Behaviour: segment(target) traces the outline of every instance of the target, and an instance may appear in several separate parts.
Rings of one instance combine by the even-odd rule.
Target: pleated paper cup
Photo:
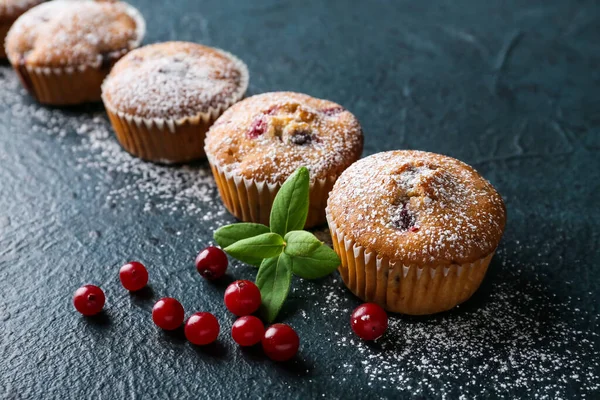
[[[119,111],[103,96],[104,104],[117,138],[123,148],[136,157],[149,161],[168,164],[183,163],[205,157],[204,142],[208,130],[223,112],[242,98],[247,90],[249,79],[248,67],[239,59],[226,51],[217,50],[231,59],[241,74],[239,87],[228,99],[223,101],[217,106],[191,116],[178,119],[144,118]]]
[[[282,184],[253,180],[227,171],[216,163],[209,156],[208,160],[221,197],[228,211],[241,221],[260,223],[268,226],[270,221],[270,213],[276,195]],[[326,222],[325,211],[328,195],[338,177],[331,177],[324,179],[318,179],[310,183],[310,200],[308,217],[304,228],[309,228],[321,225]]]
[[[336,225],[332,217],[328,213],[327,218],[333,242],[334,249],[341,259],[339,271],[343,281],[350,291],[364,301],[377,303],[388,311],[411,315],[423,315],[432,314],[448,310],[469,299],[481,284],[494,252],[476,262],[464,264],[442,265],[435,267],[405,264],[381,256],[364,248],[342,232]]]
[[[92,64],[66,67],[34,66],[28,65],[18,58],[9,58],[10,62],[24,87],[38,102],[49,105],[64,106],[101,101],[101,85],[115,63],[131,49],[123,49],[108,54]],[[130,45],[132,49],[138,47],[141,43],[145,34],[145,20],[136,8],[128,5],[127,12],[136,24],[136,41]]]

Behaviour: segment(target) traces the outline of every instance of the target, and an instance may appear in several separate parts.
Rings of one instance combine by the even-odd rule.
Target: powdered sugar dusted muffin
[[[451,157],[420,151],[391,151],[376,154],[361,160],[346,170],[338,180],[328,199],[327,214],[335,249],[342,260],[340,271],[343,280],[350,290],[363,300],[378,303],[390,311],[416,315],[430,314],[447,310],[468,299],[479,286],[503,233],[506,219],[505,207],[501,197],[494,188],[471,167]]]
[[[359,158],[363,147],[363,138],[361,126],[353,114],[334,102],[314,98],[304,94],[288,92],[275,92],[257,95],[246,99],[233,106],[220,117],[207,134],[206,152],[222,198],[229,211],[241,220],[268,224],[270,212],[274,198],[282,183],[299,167],[306,166],[310,172],[311,181],[309,213],[306,226],[310,227],[325,223],[325,208],[327,196],[338,176],[349,166]]]
[[[6,57],[6,53],[4,47],[5,38],[10,28],[17,18],[29,9],[43,2],[45,0],[0,0],[0,59]]]
[[[115,62],[133,48],[138,47],[144,36],[145,26],[144,20],[137,10],[124,2],[99,2],[88,0],[54,0],[34,7],[20,16],[11,28],[6,39],[6,51],[9,59],[28,91],[42,103],[57,105],[67,105],[100,100],[100,89],[102,82]]]
[[[119,141],[126,150],[142,159],[168,163],[189,161],[204,156],[204,141],[206,132],[216,119],[228,108],[243,97],[248,85],[248,70],[244,63],[232,55],[222,50],[187,42],[167,42],[147,46],[134,50],[117,63],[103,85],[103,100]]]

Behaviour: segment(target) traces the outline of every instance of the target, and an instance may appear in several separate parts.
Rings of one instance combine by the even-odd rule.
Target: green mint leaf
[[[270,232],[238,241],[223,249],[229,254],[234,257],[243,261],[244,258],[257,259],[276,257],[282,252],[284,245],[283,238],[278,234]]]
[[[306,255],[301,255],[292,257],[292,270],[295,275],[305,279],[316,279],[321,278],[330,274],[337,269],[341,262],[338,255],[331,248],[324,244],[323,244],[310,254]]]
[[[309,170],[305,167],[300,167],[286,180],[275,197],[270,216],[270,228],[272,232],[277,233],[282,236],[291,231],[303,229],[307,218],[309,206]]]
[[[305,256],[310,254],[322,245],[322,242],[317,239],[312,233],[305,231],[292,231],[285,234],[284,241],[286,242],[285,253],[291,256]]]
[[[213,236],[215,241],[220,247],[225,248],[238,241],[270,232],[270,228],[265,225],[254,223],[238,223],[225,226],[220,228],[215,231]]]
[[[287,297],[289,292],[292,275],[292,267],[290,257],[282,252],[278,257],[271,258],[263,260],[256,277],[256,284],[259,288],[261,293],[262,307],[266,318],[269,323],[274,321]]]

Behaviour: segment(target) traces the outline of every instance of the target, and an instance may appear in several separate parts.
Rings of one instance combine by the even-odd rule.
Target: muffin
[[[130,50],[139,46],[144,36],[145,23],[138,11],[126,3],[120,2],[97,2],[89,0],[54,0],[34,7],[20,16],[10,29],[6,39],[6,52],[10,62],[16,71],[26,89],[41,103],[52,105],[71,105],[100,100],[100,90],[102,82],[115,62]]]
[[[122,146],[130,153],[145,160],[164,163],[178,163],[190,161],[204,156],[204,141],[207,130],[224,111],[243,97],[248,85],[248,71],[246,65],[236,57],[222,50],[187,42],[168,42],[146,46],[131,52],[116,64],[102,87],[102,97],[117,137]]]
[[[327,195],[342,172],[360,157],[363,146],[363,138],[361,126],[353,114],[334,102],[314,98],[304,94],[288,92],[275,92],[257,95],[246,99],[233,106],[220,117],[207,134],[205,150],[222,199],[227,209],[240,220],[268,225],[270,213],[276,193],[287,178],[299,167],[306,166],[310,172],[310,202],[306,228],[324,223]]]
[[[4,42],[9,29],[19,16],[29,9],[43,2],[45,0],[0,0],[0,59],[6,58],[6,53],[4,47]]]
[[[372,155],[355,163],[341,175],[330,194],[327,205],[327,216],[335,250],[342,260],[339,270],[346,287],[363,300],[377,303],[389,311],[414,315],[432,314],[450,309],[470,298],[482,281],[503,233],[506,220],[506,211],[501,197],[494,188],[471,167],[451,157],[420,151],[390,151]]]

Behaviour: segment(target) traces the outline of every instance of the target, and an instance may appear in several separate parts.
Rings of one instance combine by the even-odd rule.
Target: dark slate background
[[[524,307],[535,309],[542,324],[548,317],[546,303],[566,303],[579,312],[576,322],[562,306],[554,308],[551,324],[565,323],[584,333],[598,331],[598,281],[600,149],[600,12],[596,1],[345,1],[133,0],[149,23],[146,43],[168,40],[189,40],[224,48],[245,60],[251,72],[250,93],[289,89],[337,101],[356,114],[365,129],[365,154],[400,148],[427,150],[451,155],[473,165],[498,188],[506,201],[509,218],[501,249],[503,263],[496,258],[480,292],[466,306],[478,310],[507,278],[519,293],[511,306],[520,310],[521,295],[533,281],[544,290],[529,293]],[[303,343],[298,359],[279,365],[264,359],[259,349],[240,351],[229,339],[231,319],[220,300],[227,280],[214,285],[203,281],[192,268],[194,254],[210,241],[214,226],[203,223],[202,213],[143,211],[144,203],[133,190],[127,201],[106,201],[109,190],[127,187],[129,175],[92,166],[77,167],[76,155],[68,149],[83,142],[71,124],[63,128],[41,117],[34,122],[28,113],[15,114],[15,105],[39,109],[25,94],[6,83],[15,78],[5,64],[0,74],[0,158],[0,396],[8,398],[216,398],[392,398],[416,395],[429,398],[488,397],[597,397],[589,385],[598,384],[598,373],[587,378],[588,386],[558,377],[565,372],[547,371],[548,380],[556,379],[561,391],[534,380],[525,383],[527,391],[515,389],[498,390],[492,374],[475,374],[470,385],[455,381],[421,384],[428,371],[406,366],[412,387],[371,384],[360,368],[345,373],[342,364],[360,365],[377,347],[340,347],[332,344],[332,331],[348,333],[348,310],[360,303],[349,292],[340,289],[343,308],[335,319],[321,311],[324,297],[341,282],[334,277],[315,283],[295,281],[296,289],[281,319],[297,328]],[[188,345],[179,333],[165,335],[149,322],[153,301],[166,294],[180,298],[188,311],[212,310],[224,324],[219,344],[202,349]],[[79,285],[90,282],[103,286],[108,298],[106,312],[98,318],[83,318],[71,308],[71,295]],[[131,297],[118,286],[117,267],[129,259],[139,259],[149,265],[152,290]],[[598,336],[591,336],[594,352],[585,354],[557,343],[557,350],[598,370]],[[93,117],[102,106],[87,106],[56,112],[82,120]],[[234,263],[228,279],[253,277],[253,269]],[[214,202],[198,201],[199,209],[216,212],[222,207],[213,189]],[[485,363],[490,354],[464,361],[466,366]],[[396,330],[414,319],[395,316]],[[427,320],[431,323],[452,319],[454,312]],[[508,370],[506,377],[525,374],[529,371]],[[234,221],[225,214],[216,225]],[[401,351],[401,341],[385,351]],[[191,167],[203,171],[205,163]]]

